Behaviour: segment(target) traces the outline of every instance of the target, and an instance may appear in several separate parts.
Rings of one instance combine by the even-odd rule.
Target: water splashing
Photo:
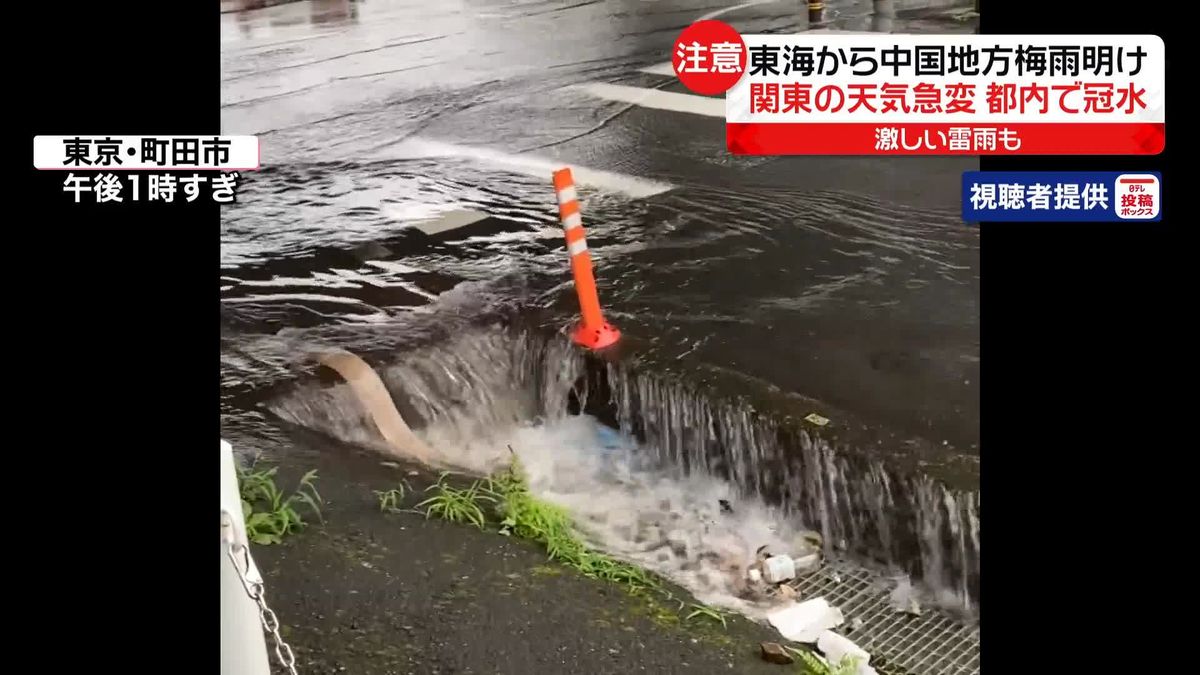
[[[911,576],[936,595],[938,602],[970,613],[977,608],[979,568],[978,493],[955,491],[927,476],[902,474],[881,463],[805,431],[787,427],[741,403],[706,397],[673,380],[618,364],[596,366],[565,340],[513,328],[467,331],[446,342],[408,352],[379,371],[405,417],[421,428],[420,435],[464,470],[486,475],[506,463],[510,444],[520,456],[536,493],[572,509],[597,545],[676,580],[707,601],[755,615],[763,606],[746,597],[742,573],[758,547],[768,545],[781,552],[797,552],[808,529],[819,532],[827,556],[847,557]],[[320,389],[305,386],[270,405],[279,417],[358,443],[379,444],[347,390],[339,386]],[[607,433],[592,417],[572,413],[606,408],[613,410],[620,434]],[[720,508],[720,499],[732,504],[733,515]]]

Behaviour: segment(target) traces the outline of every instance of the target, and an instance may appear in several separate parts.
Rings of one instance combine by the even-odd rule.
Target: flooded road
[[[223,129],[262,137],[264,170],[248,180],[238,205],[223,215],[222,250],[226,300],[265,306],[267,316],[382,320],[425,302],[460,280],[485,281],[504,273],[521,277],[534,293],[550,289],[568,279],[545,166],[516,159],[529,156],[612,172],[621,178],[585,187],[584,213],[606,306],[628,330],[668,342],[698,359],[742,372],[970,453],[978,447],[978,233],[958,222],[956,177],[973,159],[734,158],[725,154],[721,120],[602,100],[577,87],[600,81],[679,91],[673,78],[638,72],[659,63],[683,25],[721,8],[702,2],[486,3],[446,3],[435,13],[425,3],[377,2],[311,2],[225,16]],[[437,251],[362,250],[359,265],[322,264],[323,257],[405,234],[417,220],[462,208],[490,215],[491,232]],[[766,3],[725,14],[741,31],[794,30],[799,18],[787,3]],[[627,198],[663,183],[673,189],[641,199]],[[570,291],[559,294],[564,315],[570,312]]]
[[[495,403],[507,386],[513,398],[546,394],[545,379],[498,381],[469,394],[498,352],[476,346],[498,339],[487,318],[536,314],[538,323],[560,328],[574,321],[575,304],[549,173],[562,164],[574,165],[603,305],[610,319],[664,372],[733,374],[754,388],[820,402],[894,438],[894,453],[917,441],[949,457],[977,458],[979,426],[979,234],[958,220],[960,172],[978,167],[972,158],[735,158],[725,152],[723,119],[706,115],[703,97],[692,97],[690,112],[655,107],[657,92],[685,92],[662,68],[677,33],[697,18],[716,16],[745,32],[793,32],[806,27],[805,11],[796,2],[719,3],[708,0],[545,2],[371,0],[294,3],[222,15],[222,133],[258,135],[263,169],[246,177],[237,204],[222,211],[222,405],[224,434],[248,440],[279,432],[279,419],[356,443],[371,444],[352,406],[316,384],[302,357],[316,345],[337,345],[407,372],[388,381],[411,400],[401,404],[436,431],[437,411],[490,400],[480,425],[496,429]],[[794,492],[804,480],[827,481],[831,496],[873,514],[897,499],[916,512],[903,527],[953,542],[954,568],[946,572],[940,545],[922,555],[926,578],[960,590],[977,576],[977,495],[950,497],[914,486],[909,497],[895,496],[886,476],[852,478],[834,462],[795,474]],[[793,513],[830,537],[901,560],[904,543],[869,514],[835,519],[836,506]],[[949,32],[973,28],[929,12],[900,15],[892,29]],[[596,493],[555,483],[573,472],[546,455],[544,488],[585,505]],[[829,3],[834,27],[866,30],[871,3]],[[568,387],[551,388],[561,400],[517,406],[503,420],[517,426],[565,407]],[[609,547],[628,545],[610,523],[603,530]],[[412,361],[456,364],[412,372]],[[969,472],[959,487],[972,492],[979,478]],[[543,356],[534,370],[544,374],[555,369]],[[480,436],[458,441],[474,448]],[[706,497],[721,490],[705,482]]]

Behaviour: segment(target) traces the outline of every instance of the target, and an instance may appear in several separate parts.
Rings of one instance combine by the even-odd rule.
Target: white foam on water
[[[754,500],[739,498],[729,483],[707,476],[685,476],[644,465],[632,443],[588,416],[569,416],[544,423],[495,428],[476,438],[464,438],[459,424],[438,424],[422,434],[451,462],[475,474],[488,474],[510,461],[509,445],[519,458],[534,494],[566,509],[574,516],[584,538],[602,551],[655,572],[689,590],[701,602],[759,617],[778,603],[749,594],[745,583],[747,567],[756,561],[756,550],[765,545],[773,552],[796,554],[807,550],[803,530],[796,529],[775,509]],[[721,506],[721,499],[731,505],[729,512]]]
[[[227,298],[221,300],[226,303],[255,303],[301,301],[322,302],[338,304],[370,307],[367,303],[359,299],[330,295],[310,293],[279,293],[277,294],[258,294],[241,297]]]
[[[836,503],[822,498],[806,519],[790,501],[781,509],[764,503],[746,483],[770,466],[753,463],[763,450],[753,445],[734,448],[743,462],[733,462],[734,482],[708,472],[702,448],[684,447],[690,437],[670,431],[671,448],[641,447],[590,417],[570,415],[568,399],[586,400],[588,392],[580,386],[585,367],[579,352],[567,341],[495,329],[466,329],[454,336],[401,352],[399,359],[378,369],[406,419],[441,457],[439,462],[482,477],[507,466],[510,445],[522,461],[534,493],[567,509],[596,548],[656,572],[688,589],[702,602],[739,611],[758,619],[776,605],[774,598],[746,592],[746,570],[760,547],[798,557],[810,552],[806,528],[821,527],[826,543],[852,534],[860,520],[834,528]],[[280,418],[356,444],[388,450],[347,385],[304,387],[270,403],[269,409]],[[916,490],[917,526],[936,540],[947,531],[977,545],[978,519],[974,508],[958,515],[955,499],[933,483],[906,487],[890,483],[886,472],[861,478],[880,483],[867,492],[875,496],[873,518],[886,527],[899,489]],[[810,473],[778,477],[803,494],[838,486],[832,496],[847,500],[848,468],[834,461],[830,449],[814,446],[803,451]],[[634,387],[648,413],[677,416],[679,424],[707,424],[718,413],[690,408],[682,393],[671,393],[616,378],[617,388]],[[443,319],[452,305],[471,317],[480,298],[477,287],[468,293],[447,292],[438,301]],[[926,573],[918,585],[953,589],[950,575],[937,573],[946,554],[923,551],[922,560],[935,574]],[[745,412],[732,411],[720,421],[739,438],[758,435],[754,427],[744,424]],[[948,597],[922,599],[925,605],[948,605]],[[405,323],[400,333],[420,332],[420,324]],[[891,549],[890,530],[884,527],[882,546]],[[882,580],[880,591],[889,590],[897,580]],[[661,427],[650,436],[664,443]],[[287,352],[307,351],[293,344]]]

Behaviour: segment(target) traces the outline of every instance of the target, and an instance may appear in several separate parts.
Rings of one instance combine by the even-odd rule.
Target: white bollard
[[[232,448],[226,441],[221,442],[221,675],[271,675],[264,631],[258,607],[248,594],[239,572],[230,558],[229,552],[234,545],[248,546],[244,525],[244,519]],[[259,573],[252,560],[246,557],[250,565],[246,575],[252,580],[261,583]]]

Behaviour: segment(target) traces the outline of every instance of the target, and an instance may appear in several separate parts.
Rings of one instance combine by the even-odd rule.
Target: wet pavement
[[[410,477],[407,467],[379,465],[379,457],[311,435],[291,434],[286,440],[272,441],[256,436],[252,441],[260,450],[284,461],[279,484],[291,486],[306,469],[319,471],[317,486],[326,502],[323,525],[316,522],[278,546],[256,548],[255,557],[267,580],[268,600],[281,619],[284,637],[295,651],[298,672],[313,675],[357,674],[376,675],[475,673],[773,673],[781,668],[759,659],[758,642],[777,639],[771,629],[730,614],[726,628],[703,618],[686,619],[692,608],[658,596],[635,597],[614,584],[589,579],[547,560],[545,553],[529,543],[407,512],[381,513],[374,491],[393,489],[404,479],[411,489],[399,507],[407,509],[424,497],[419,490],[436,478],[427,473]]]
[[[223,372],[227,393],[268,388],[287,373],[246,346],[280,330],[324,331],[352,350],[392,350],[430,321],[421,310],[452,296],[470,296],[472,307],[512,304],[540,307],[564,323],[572,320],[573,300],[548,174],[561,162],[602,173],[581,182],[584,220],[608,317],[676,368],[728,370],[772,388],[815,399],[883,427],[966,456],[978,453],[978,338],[979,234],[958,221],[958,175],[976,164],[967,158],[736,158],[726,155],[721,119],[615,100],[600,84],[682,93],[673,77],[642,71],[661,66],[678,31],[699,17],[716,15],[744,32],[796,31],[807,21],[792,2],[751,3],[724,13],[734,2],[372,2],[303,2],[222,15],[223,132],[259,135],[264,169],[247,178],[237,205],[222,212]],[[464,209],[484,217],[474,228],[431,240],[413,226]],[[928,12],[900,15],[892,29],[962,33],[972,26]],[[833,28],[869,29],[869,3],[830,3]]]

